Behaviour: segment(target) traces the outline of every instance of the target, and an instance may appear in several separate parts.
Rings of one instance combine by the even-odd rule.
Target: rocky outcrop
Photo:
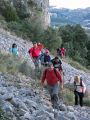
[[[50,18],[48,10],[49,2],[48,0],[1,0],[0,3],[0,8],[5,8],[5,6],[6,4],[12,6],[16,11],[19,16],[20,17],[24,19],[32,20],[30,19],[32,19],[34,23],[35,21],[35,20],[41,23],[41,25],[45,28],[47,28],[50,24]],[[1,13],[2,15],[2,12]]]

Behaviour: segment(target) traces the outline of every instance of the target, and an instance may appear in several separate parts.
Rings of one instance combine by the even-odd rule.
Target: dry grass
[[[62,60],[67,63],[74,67],[75,68],[83,71],[87,73],[90,73],[90,70],[86,68],[79,63],[67,57],[68,58],[62,59]]]
[[[28,65],[27,61],[25,61],[20,58],[19,58],[16,56],[11,55],[6,53],[1,53],[0,51],[0,72],[6,73],[17,74],[19,72],[23,74],[28,76],[32,76],[33,78],[34,74],[33,72],[34,72],[30,65]]]

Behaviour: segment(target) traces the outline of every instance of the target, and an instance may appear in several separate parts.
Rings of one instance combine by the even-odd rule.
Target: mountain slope
[[[58,110],[53,111],[50,101],[50,97],[45,89],[42,90],[39,85],[39,81],[34,80],[30,77],[20,74],[21,73],[16,74],[0,73],[0,100],[2,109],[3,109],[11,119],[12,120],[89,120],[90,118],[90,108],[88,107],[84,107],[82,108],[78,106],[76,107],[67,105],[66,106],[62,100],[59,102],[59,109],[61,110],[57,111]],[[34,68],[34,67],[33,63],[28,54],[28,50],[32,45],[33,44],[22,39],[12,35],[8,32],[1,29],[0,30],[0,50],[6,52],[4,53],[9,53],[9,48],[11,47],[12,43],[16,43],[21,49],[21,53],[22,59],[27,59],[29,63],[30,66]],[[82,71],[80,71],[74,68],[70,65],[64,62],[63,61],[63,66],[65,71],[65,75],[64,78],[65,82],[68,82],[69,78],[78,73],[81,74],[85,81],[87,85],[90,83],[89,78],[90,80],[90,76],[84,72]]]
[[[90,28],[90,8],[82,9],[75,9],[73,10],[62,8],[63,9],[51,8],[49,10],[51,14],[51,25],[53,26],[57,25],[55,26],[60,26],[68,24],[80,24],[84,27],[86,27]]]
[[[0,29],[0,50],[2,50],[8,52],[9,52],[9,48],[11,47],[13,43],[16,43],[20,50],[21,57],[22,56],[25,58],[23,59],[27,59],[31,66],[34,67],[34,65],[28,53],[29,48],[32,46],[32,43],[24,40],[15,36],[11,35],[9,32],[5,31],[2,29]],[[76,74],[80,74],[82,76],[86,83],[89,88],[90,82],[90,75],[86,73],[83,71],[78,70],[73,67],[70,65],[64,62],[63,63],[63,67],[65,71],[65,77],[64,75],[65,82],[66,82]]]

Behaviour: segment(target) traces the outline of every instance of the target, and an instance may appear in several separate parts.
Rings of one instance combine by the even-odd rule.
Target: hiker
[[[39,58],[41,50],[37,47],[37,43],[35,41],[33,44],[33,47],[29,49],[29,51],[28,52],[32,59],[34,63],[35,67],[35,68],[39,68]]]
[[[51,60],[51,59],[50,55],[49,50],[46,49],[44,55],[44,66],[48,66],[48,64]]]
[[[41,52],[44,48],[44,45],[42,43],[38,42],[37,45],[37,46]]]
[[[14,55],[17,56],[19,55],[19,51],[17,46],[16,43],[13,43],[12,46],[12,48],[10,48],[10,52]]]
[[[81,77],[79,76],[75,76],[74,79],[74,89],[75,101],[75,105],[76,105],[80,104],[81,108],[83,105],[83,99],[86,89],[86,87]]]
[[[60,54],[61,58],[64,58],[65,56],[66,49],[63,47],[61,47],[60,50]]]
[[[46,49],[40,56],[40,60],[42,65],[44,66],[48,66],[48,64],[51,60],[50,53],[48,49]]]
[[[61,56],[60,53],[60,48],[58,48],[56,49],[57,53],[57,56]]]
[[[59,109],[58,108],[58,100],[59,86],[59,81],[61,84],[60,83],[61,87],[61,91],[63,88],[63,82],[60,72],[58,71],[59,70],[54,68],[52,63],[51,62],[48,64],[48,68],[45,69],[42,76],[41,81],[42,86],[44,86],[44,83],[46,80],[47,84],[47,88],[48,88],[51,99],[52,104],[53,108]]]
[[[51,61],[53,64],[54,68],[58,68],[62,76],[64,74],[62,66],[62,63],[58,56],[56,56],[56,57],[51,60]]]

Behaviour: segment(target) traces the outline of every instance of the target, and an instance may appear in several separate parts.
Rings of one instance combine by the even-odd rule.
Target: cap
[[[49,53],[49,50],[46,49],[45,52],[48,53]]]

